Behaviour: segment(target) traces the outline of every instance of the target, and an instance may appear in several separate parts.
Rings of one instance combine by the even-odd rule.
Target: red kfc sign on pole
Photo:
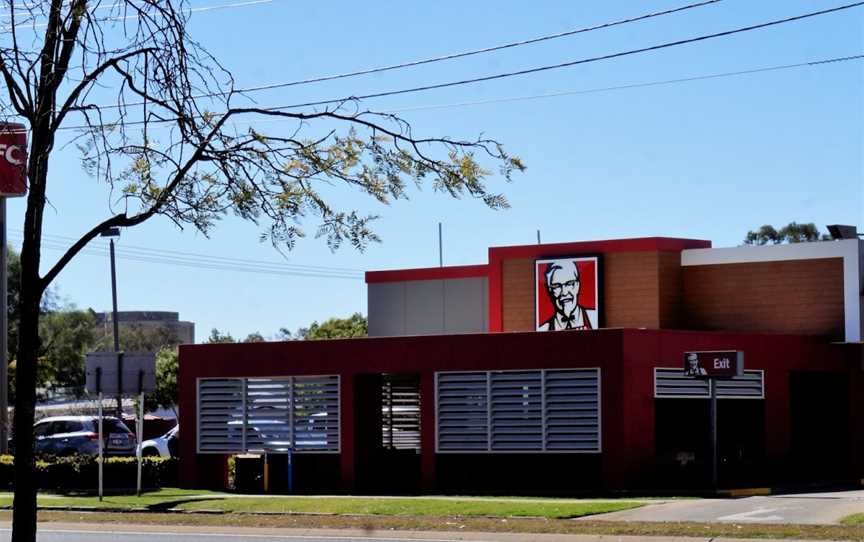
[[[11,123],[0,123],[0,197],[20,197],[26,195],[27,189],[26,175],[27,155],[27,133],[24,125]]]

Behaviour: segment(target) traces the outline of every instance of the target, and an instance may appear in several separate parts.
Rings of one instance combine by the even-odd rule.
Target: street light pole
[[[105,231],[99,235],[112,238],[109,240],[110,252],[111,286],[112,294],[112,309],[113,341],[114,351],[120,353],[119,330],[117,300],[116,277],[115,252],[114,237],[119,237],[120,233],[120,229],[115,227]],[[122,420],[122,355],[118,355],[118,388],[116,412],[117,418]]]

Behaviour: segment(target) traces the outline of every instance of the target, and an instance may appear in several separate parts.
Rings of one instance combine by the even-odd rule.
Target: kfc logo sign
[[[726,377],[726,378],[743,375],[744,361],[744,356],[742,351],[704,351],[702,352],[685,352],[684,357],[684,372],[686,376],[705,377]]]
[[[22,166],[26,161],[26,151],[22,147],[15,145],[0,144],[0,155],[2,155],[6,162],[16,166]]]
[[[535,294],[536,304],[535,323],[537,331],[551,331],[571,329],[580,330],[599,329],[601,310],[599,295],[599,259],[596,255],[589,257],[574,257],[539,260],[535,261]]]
[[[11,197],[22,196],[26,194],[26,183],[27,143],[26,128],[19,124],[0,124],[0,197]]]

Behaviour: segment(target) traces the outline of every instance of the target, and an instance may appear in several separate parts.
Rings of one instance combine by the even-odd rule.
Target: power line
[[[209,260],[214,260],[218,262],[222,262],[268,266],[299,268],[314,270],[363,273],[363,270],[354,268],[344,268],[328,266],[316,266],[283,262],[244,259],[210,255],[165,249],[157,249],[146,247],[124,244],[117,244],[118,250],[125,250],[137,252],[143,252],[148,254],[178,256],[186,258]],[[43,239],[59,242],[70,243],[77,241],[77,238],[58,235],[43,234]],[[22,230],[11,230],[17,235],[23,235]]]
[[[245,7],[262,4],[272,3],[275,0],[247,0],[249,1],[238,2],[227,4],[219,4],[186,9],[187,13],[203,12],[234,8]],[[13,29],[33,29],[47,27],[47,22],[38,23],[34,21],[17,24],[14,26],[7,26],[0,29],[0,34],[11,33]],[[116,22],[141,18],[140,14],[131,15],[112,17],[107,17],[99,20],[105,22]]]
[[[271,270],[279,272],[297,272],[317,274],[362,276],[364,271],[355,269],[283,263],[214,256],[161,249],[123,245],[117,245],[117,254],[124,254],[130,257],[143,258],[155,258],[168,259],[173,262],[181,261],[188,264],[250,267],[260,271]],[[45,234],[43,238],[43,245],[49,248],[66,250],[70,242],[75,240],[64,236],[53,236]],[[85,250],[107,253],[107,249],[98,245],[89,245]],[[23,236],[19,231],[11,230],[18,241]]]
[[[199,94],[192,97],[196,99],[222,96],[226,96],[232,93],[243,94],[303,85],[383,72],[461,58],[523,46],[613,27],[676,13],[720,2],[724,0],[707,0],[657,12],[653,12],[642,15],[562,32],[494,46],[454,53],[396,64],[363,69],[345,73],[320,76],[312,78],[278,83],[274,83],[238,89],[231,92],[216,92]],[[110,104],[98,107],[105,109],[114,109],[141,105],[145,102],[138,101],[122,105]]]
[[[862,6],[864,1],[857,2],[757,24],[650,46],[544,66],[480,77],[369,94],[265,108],[264,111],[279,111],[324,105],[340,104],[347,102],[420,92],[515,77],[592,63],[665,49],[752,31],[756,30],[824,15]],[[96,127],[81,125],[59,128],[66,130],[92,129]],[[160,124],[174,122],[178,119],[149,120],[149,124]],[[142,125],[144,121],[125,122],[125,126]]]
[[[365,277],[362,273],[352,274],[343,274],[296,270],[282,270],[267,268],[259,268],[251,266],[231,265],[224,265],[209,263],[192,262],[173,258],[148,257],[126,254],[118,251],[117,257],[124,260],[145,263],[150,263],[203,270],[212,270],[281,276],[361,280]],[[89,247],[81,250],[82,255],[104,257],[108,252],[94,247]],[[67,247],[48,242],[43,242],[43,248],[55,251],[65,251]]]
[[[864,54],[858,54],[849,56],[831,58],[792,64],[769,66],[745,70],[709,74],[680,78],[585,89],[553,92],[541,94],[497,98],[475,101],[410,107],[397,109],[387,109],[384,113],[396,113],[453,108],[522,101],[614,91],[659,86],[747,75],[823,65],[864,59]],[[280,119],[272,122],[281,122],[284,120]]]
[[[508,78],[591,63],[664,49],[737,34],[810,18],[862,6],[864,1],[849,4],[762,23],[711,34],[694,37],[631,50],[544,66],[480,77],[390,91],[379,92],[365,95],[303,103],[285,106],[265,108],[273,111],[325,105],[425,91]]]
[[[268,84],[236,90],[237,93],[247,93],[335,80],[417,66],[492,52],[518,47],[580,34],[672,14],[720,2],[723,0],[708,0],[666,10],[590,26],[499,45],[395,64],[364,69],[344,73],[321,76],[287,82]],[[221,93],[201,96],[208,97],[223,95],[227,93]]]

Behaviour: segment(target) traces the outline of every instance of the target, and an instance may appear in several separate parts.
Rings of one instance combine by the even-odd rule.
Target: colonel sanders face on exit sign
[[[538,260],[535,263],[536,304],[535,321],[537,331],[550,331],[568,329],[585,330],[598,329],[599,325],[600,309],[598,281],[599,262],[597,256]]]

